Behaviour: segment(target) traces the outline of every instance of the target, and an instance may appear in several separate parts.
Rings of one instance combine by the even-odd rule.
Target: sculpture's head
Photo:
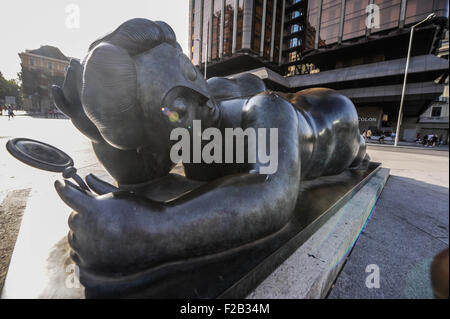
[[[93,43],[84,61],[83,82],[81,97],[83,108],[87,115],[98,128],[100,133],[107,142],[120,149],[135,149],[152,145],[166,145],[170,143],[169,136],[172,128],[181,126],[188,128],[194,119],[200,119],[206,126],[213,125],[218,119],[219,113],[215,102],[208,92],[208,86],[202,75],[192,64],[188,57],[183,54],[173,31],[166,23],[158,21],[154,22],[144,19],[134,19],[126,22],[111,33]]]

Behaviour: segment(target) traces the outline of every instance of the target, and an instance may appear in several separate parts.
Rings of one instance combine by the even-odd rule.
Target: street
[[[377,298],[432,297],[428,277],[428,269],[431,258],[442,249],[448,247],[449,157],[389,151],[368,148],[372,161],[381,162],[383,166],[391,169],[391,176],[378,202],[367,227],[357,242],[349,259],[328,298]],[[66,119],[50,119],[19,116],[10,121],[6,116],[0,116],[0,290],[4,278],[20,224],[20,220],[29,194],[32,189],[52,184],[56,178],[62,179],[60,174],[41,171],[30,167],[16,160],[6,151],[5,145],[9,138],[24,137],[40,140],[60,148],[72,157],[81,176],[91,173],[110,180],[109,176],[99,165],[91,149],[90,142]],[[366,264],[376,264],[380,267],[381,285],[380,289],[367,289],[364,284]]]
[[[52,184],[57,178],[62,179],[61,174],[39,170],[26,165],[13,158],[6,150],[5,145],[8,140],[15,137],[24,137],[39,140],[55,146],[64,151],[72,157],[76,167],[81,175],[86,175],[89,171],[103,178],[110,178],[98,164],[95,155],[91,152],[90,143],[67,119],[56,119],[34,118],[26,116],[17,116],[9,121],[7,116],[0,116],[0,290],[1,290],[11,255],[20,225],[21,218],[26,206],[28,196],[33,189]]]

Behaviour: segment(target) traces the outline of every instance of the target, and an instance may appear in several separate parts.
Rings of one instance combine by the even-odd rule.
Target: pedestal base
[[[358,218],[359,224],[364,224],[387,179],[388,172],[380,170],[379,164],[371,163],[368,170],[348,170],[338,176],[322,177],[303,184],[295,215],[291,222],[278,232],[268,237],[228,252],[165,265],[156,269],[152,269],[138,278],[127,278],[132,289],[126,290],[114,289],[114,281],[107,287],[81,287],[74,279],[75,268],[73,263],[68,257],[68,247],[65,237],[68,231],[67,220],[70,210],[59,199],[53,189],[48,189],[44,197],[42,192],[33,194],[26,210],[2,294],[2,298],[65,298],[102,297],[195,298],[244,298],[263,282],[250,296],[260,298],[281,297],[285,298],[294,297],[271,292],[267,284],[280,269],[276,270],[294,252],[310,250],[326,240],[327,230],[333,227],[329,222],[330,218],[349,205],[353,205],[354,218]],[[335,240],[328,238],[330,242],[341,243],[336,247],[326,244],[327,254],[332,257],[328,263],[335,263],[334,259],[342,259],[352,244],[348,239],[356,240],[362,225],[336,231],[337,236],[347,240]],[[326,286],[322,281],[330,282],[336,276],[323,270],[321,277],[322,288],[313,293],[311,289],[296,297],[323,297]],[[355,202],[356,195],[371,181],[373,185],[368,189],[371,193],[371,201]],[[308,274],[315,278],[314,282],[303,281],[303,285],[317,285],[318,276],[301,272],[296,279],[301,281],[304,274]],[[306,256],[313,260],[318,249],[309,251]],[[306,260],[299,259],[299,267],[309,265]],[[331,269],[337,274],[335,266]]]

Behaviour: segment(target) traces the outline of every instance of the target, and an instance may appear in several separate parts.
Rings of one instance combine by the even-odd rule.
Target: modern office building
[[[436,134],[442,139],[443,143],[448,144],[449,142],[449,115],[450,111],[449,104],[449,77],[447,72],[442,78],[437,80],[444,84],[444,90],[438,98],[430,104],[426,111],[421,114],[417,123],[416,131],[421,137],[430,134]],[[437,53],[439,57],[449,60],[449,32],[447,29],[446,35]]]
[[[292,92],[311,87],[328,87],[338,90],[352,99],[358,110],[361,128],[385,132],[395,131],[400,100],[411,26],[425,19],[429,14],[434,13],[435,17],[415,28],[404,109],[404,117],[400,137],[405,140],[415,140],[418,118],[442,93],[445,83],[437,81],[448,68],[448,59],[436,55],[448,24],[448,0],[197,0],[190,0],[190,19],[189,56],[204,73],[206,64],[207,77],[232,75],[243,72],[250,72],[262,77],[269,89],[287,92]]]

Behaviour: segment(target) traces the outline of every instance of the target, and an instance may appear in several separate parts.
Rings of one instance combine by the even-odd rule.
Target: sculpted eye
[[[183,55],[180,62],[181,64],[181,69],[183,70],[184,76],[188,79],[193,82],[197,79],[197,73],[195,68],[187,57]]]

